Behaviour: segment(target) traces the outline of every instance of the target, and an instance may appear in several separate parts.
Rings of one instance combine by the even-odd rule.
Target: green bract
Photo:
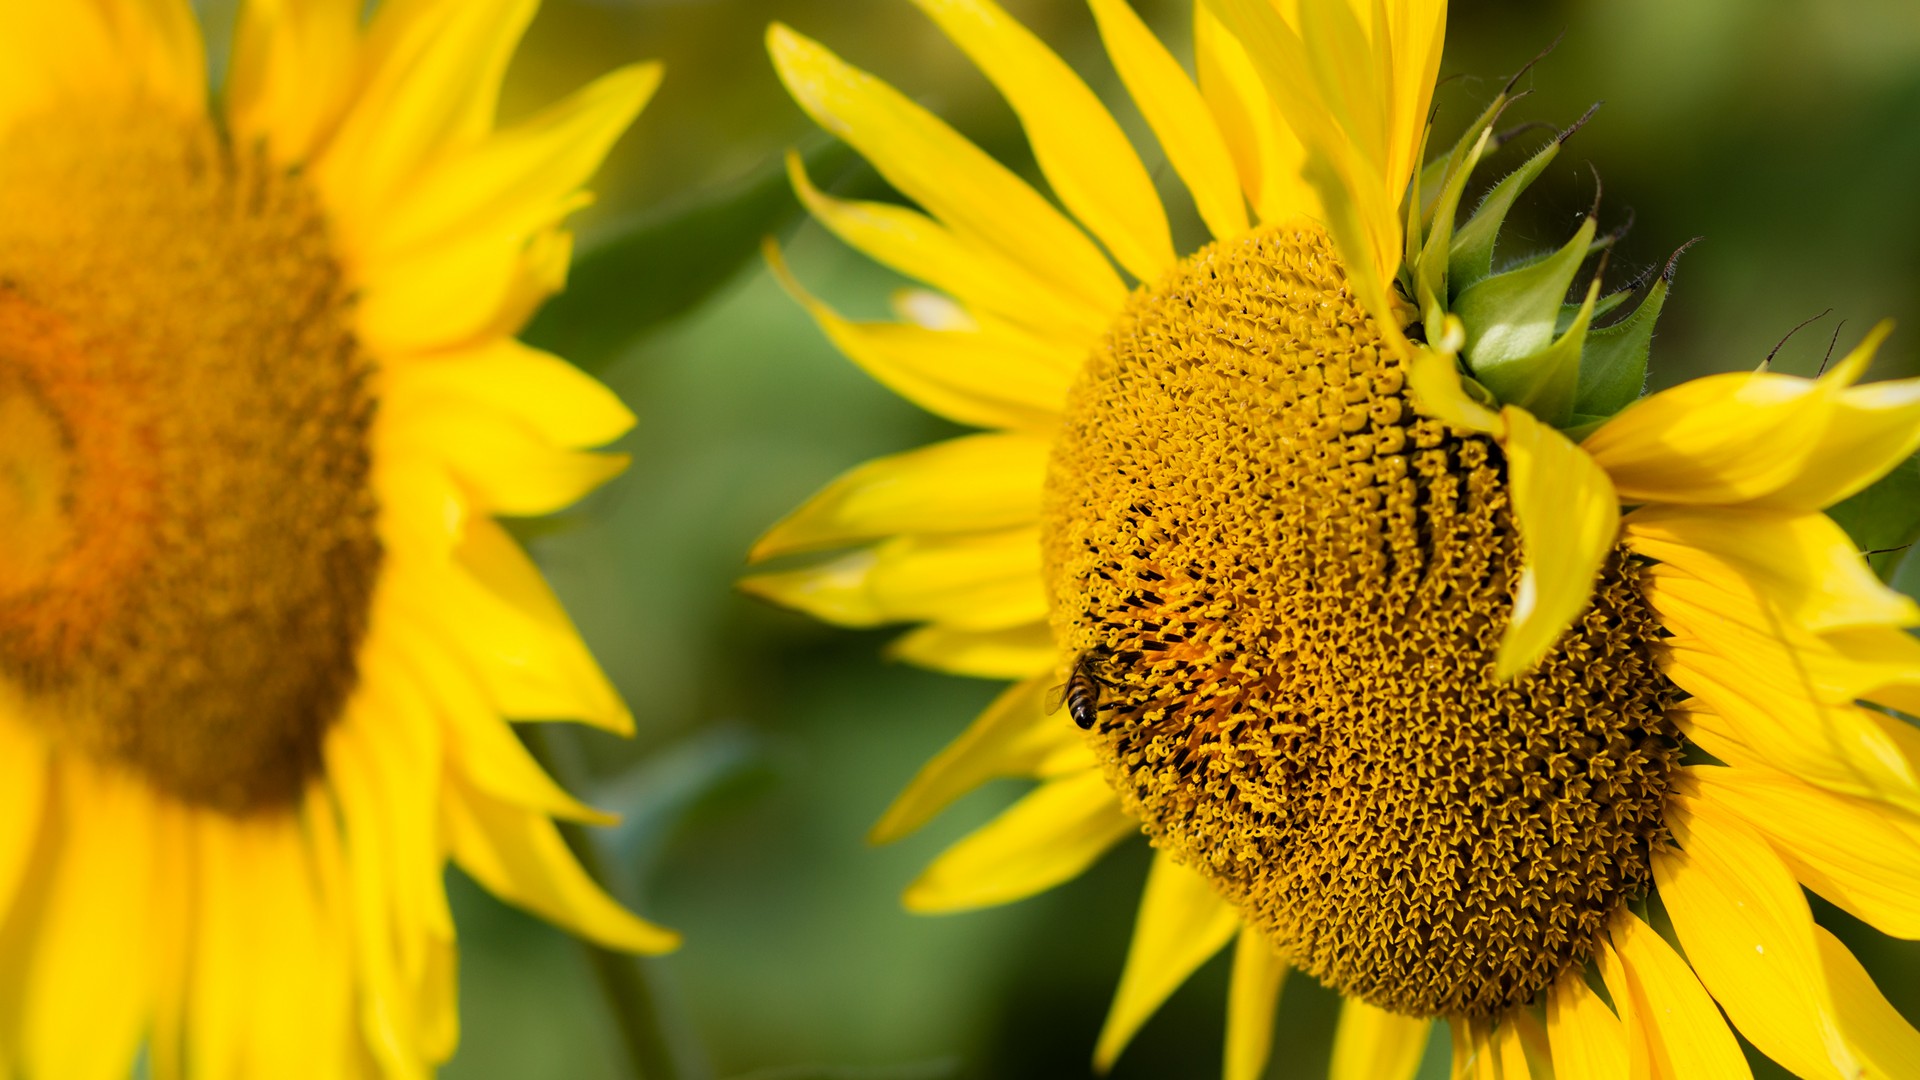
[[[1640,396],[1644,386],[1652,333],[1670,286],[1675,263],[1671,260],[1629,315],[1601,327],[1593,324],[1625,304],[1638,286],[1601,296],[1598,272],[1577,303],[1567,299],[1587,258],[1611,245],[1611,237],[1598,237],[1597,218],[1590,212],[1564,246],[1495,272],[1494,254],[1501,229],[1518,198],[1537,180],[1580,124],[1558,134],[1524,163],[1496,183],[1464,222],[1458,219],[1465,188],[1481,160],[1499,141],[1492,128],[1513,96],[1503,92],[1469,129],[1452,151],[1423,169],[1410,203],[1408,255],[1401,282],[1415,299],[1430,336],[1455,324],[1464,335],[1459,352],[1465,374],[1498,403],[1520,406],[1554,427],[1579,434],[1618,412]],[[1422,201],[1419,184],[1437,189],[1430,203]]]

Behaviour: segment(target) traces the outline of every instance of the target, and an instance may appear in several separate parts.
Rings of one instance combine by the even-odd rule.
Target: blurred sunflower
[[[527,754],[503,718],[573,717],[621,731],[631,720],[532,565],[492,515],[541,515],[566,506],[622,468],[620,458],[583,452],[624,432],[632,417],[608,391],[565,363],[515,342],[516,327],[564,278],[579,188],[658,83],[657,67],[623,68],[528,122],[495,131],[493,115],[504,70],[538,0],[392,0],[362,25],[362,0],[256,0],[241,14],[224,109],[210,109],[201,36],[187,0],[6,1],[0,16],[0,543],[0,1076],[81,1080],[126,1076],[143,1050],[153,1076],[426,1076],[456,1043],[454,932],[441,879],[448,856],[497,894],[610,946],[656,952],[676,942],[605,897],[572,859],[550,817],[604,820],[559,789]]]
[[[1450,1022],[1455,1076],[1749,1076],[1726,1017],[1763,1052],[1803,1077],[1915,1076],[1920,1042],[1838,940],[1813,922],[1803,885],[1893,936],[1920,937],[1920,731],[1878,706],[1920,712],[1920,608],[1881,584],[1824,508],[1872,483],[1920,445],[1920,381],[1857,385],[1885,328],[1817,381],[1762,372],[1706,377],[1642,399],[1647,351],[1672,270],[1635,289],[1565,302],[1598,240],[1591,215],[1564,248],[1495,272],[1493,250],[1508,208],[1559,149],[1555,137],[1459,222],[1460,201],[1508,97],[1503,93],[1451,151],[1421,166],[1446,18],[1441,0],[1207,0],[1195,16],[1196,83],[1123,0],[1090,0],[1110,58],[1214,239],[1181,257],[1148,170],[1086,83],[989,0],[916,0],[1008,99],[1066,213],[900,93],[781,25],[769,33],[774,63],[798,103],[926,211],[830,198],[795,167],[794,185],[819,222],[857,248],[938,291],[904,294],[901,323],[852,323],[788,283],[843,352],[902,395],[954,421],[991,430],[855,468],[769,532],[756,558],[867,544],[819,565],[749,578],[751,591],[845,626],[919,622],[896,652],[938,670],[1020,680],[918,776],[874,832],[889,841],[992,776],[1033,775],[1041,786],[942,856],[906,894],[910,908],[943,912],[1011,901],[1063,882],[1141,830],[1156,847],[1129,956],[1094,1062],[1106,1068],[1160,1003],[1211,955],[1234,942],[1224,1073],[1234,1080],[1261,1074],[1283,976],[1297,967],[1345,995],[1332,1074],[1354,1080],[1413,1076],[1436,1018]],[[1077,725],[1048,707],[1049,688],[1065,683]]]

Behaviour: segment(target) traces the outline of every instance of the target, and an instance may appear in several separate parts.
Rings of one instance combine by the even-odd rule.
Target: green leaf
[[[1524,164],[1497,183],[1487,194],[1469,221],[1454,234],[1449,261],[1448,278],[1452,289],[1457,296],[1491,276],[1496,237],[1515,201],[1534,182],[1557,155],[1563,140],[1557,138],[1550,142]]]
[[[1502,370],[1524,365],[1541,354],[1552,344],[1561,306],[1593,239],[1597,222],[1589,215],[1573,238],[1558,252],[1511,271],[1486,278],[1460,294],[1452,310],[1462,319],[1468,335],[1464,358],[1474,374],[1498,392],[1501,386],[1522,379],[1517,371]]]
[[[1874,484],[1829,509],[1827,514],[1843,527],[1863,552],[1870,552],[1869,560],[1884,579],[1890,577],[1914,544],[1920,541],[1920,455],[1905,461]]]
[[[588,371],[600,370],[642,333],[693,308],[727,282],[757,253],[763,236],[786,229],[803,213],[789,186],[784,161],[777,155],[747,176],[662,210],[642,215],[608,233],[574,260],[566,290],[550,299],[522,335],[530,344],[555,352]],[[822,142],[806,156],[815,175],[836,173],[852,158],[849,149],[836,142]]]

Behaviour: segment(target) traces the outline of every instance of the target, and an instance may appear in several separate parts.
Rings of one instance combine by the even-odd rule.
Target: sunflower
[[[657,67],[623,68],[528,121],[496,130],[493,113],[504,70],[537,0],[392,0],[362,24],[362,0],[255,0],[241,13],[223,106],[212,106],[199,28],[186,0],[0,3],[0,573],[0,1075],[36,1080],[125,1077],[142,1056],[155,1077],[427,1076],[456,1044],[454,931],[441,878],[449,857],[496,894],[610,947],[659,952],[676,941],[608,899],[573,860],[552,819],[606,820],[559,789],[529,757],[504,718],[573,718],[621,732],[631,720],[537,572],[494,515],[540,515],[564,507],[621,469],[620,457],[586,452],[624,432],[632,416],[604,387],[512,335],[564,275],[579,189],[658,83]]]
[[[893,647],[898,656],[943,671],[1017,681],[914,780],[874,830],[877,841],[899,838],[990,777],[1034,776],[1039,786],[937,859],[905,894],[910,909],[939,913],[1013,901],[1061,883],[1143,831],[1157,850],[1095,1064],[1107,1068],[1160,1003],[1211,955],[1233,945],[1224,1074],[1248,1080],[1264,1070],[1277,994],[1295,967],[1344,995],[1332,1069],[1338,1078],[1410,1078],[1437,1019],[1449,1025],[1456,1077],[1749,1076],[1734,1030],[1801,1077],[1914,1076],[1920,1040],[1810,910],[1806,888],[1892,936],[1920,937],[1920,733],[1895,711],[1920,712],[1920,607],[1882,585],[1824,508],[1861,490],[1920,446],[1920,381],[1859,383],[1885,328],[1816,380],[1763,371],[1707,377],[1643,397],[1648,346],[1672,270],[1608,297],[1574,279],[1606,245],[1591,215],[1562,249],[1496,267],[1493,249],[1508,209],[1560,147],[1557,135],[1462,218],[1460,202],[1509,96],[1503,92],[1454,147],[1423,165],[1446,16],[1444,0],[1206,0],[1195,13],[1193,78],[1123,0],[1090,0],[1109,57],[1213,240],[1181,255],[1150,174],[1112,116],[1069,66],[989,0],[916,0],[1014,107],[1057,205],[917,105],[783,25],[769,31],[773,62],[797,102],[919,207],[835,199],[793,168],[794,187],[822,226],[930,290],[905,295],[899,323],[850,322],[777,270],[842,352],[910,401],[980,432],[857,467],[771,529],[755,558],[850,548],[823,561],[748,578],[753,592],[844,626],[920,623]]]

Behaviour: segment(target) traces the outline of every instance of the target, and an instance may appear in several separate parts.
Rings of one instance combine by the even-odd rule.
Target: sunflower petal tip
[[[631,951],[643,955],[660,955],[678,951],[684,943],[684,936],[679,932],[641,922],[646,932],[633,943]]]
[[[919,914],[933,914],[942,913],[947,909],[938,900],[937,892],[922,878],[907,887],[901,894],[901,906],[910,913]]]
[[[864,839],[869,846],[880,847],[892,844],[903,838],[912,830],[911,826],[903,826],[898,819],[899,815],[890,810],[882,819],[874,824],[867,832]]]

